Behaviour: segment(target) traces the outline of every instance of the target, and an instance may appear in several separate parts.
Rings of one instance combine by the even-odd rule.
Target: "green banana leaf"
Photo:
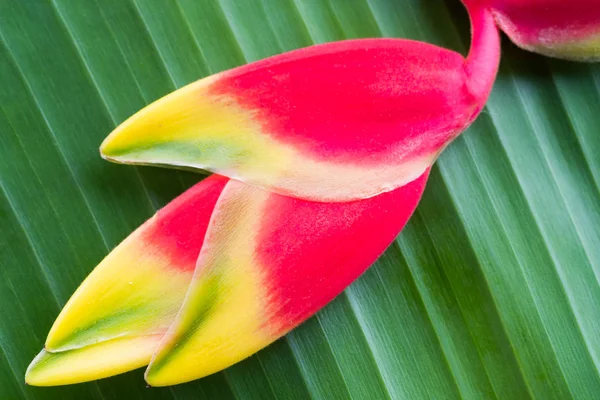
[[[141,370],[96,382],[55,388],[35,388],[24,385],[25,368],[40,349],[55,317],[77,286],[108,251],[159,208],[202,177],[188,172],[108,164],[98,156],[99,143],[117,124],[148,103],[200,77],[294,48],[346,38],[387,36],[424,40],[466,53],[470,24],[458,0],[0,0],[0,399],[354,399],[591,399],[600,397],[600,114],[600,66],[551,60],[519,50],[505,39],[501,70],[487,108],[472,127],[445,151],[433,171],[423,200],[409,225],[376,265],[324,310],[281,340],[247,360],[203,380],[168,388],[146,388]]]

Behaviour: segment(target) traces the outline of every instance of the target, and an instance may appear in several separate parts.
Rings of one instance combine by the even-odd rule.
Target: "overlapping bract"
[[[374,262],[401,230],[418,204],[428,175],[426,170],[418,179],[393,191],[373,198],[344,203],[318,203],[279,195],[216,175],[211,176],[176,199],[130,236],[107,257],[86,280],[71,299],[53,326],[45,348],[28,368],[27,383],[43,386],[73,383],[101,378],[147,365],[154,353],[147,378],[149,384],[156,386],[185,382],[215,372],[249,356],[295,327],[332,299]]]
[[[472,47],[467,59],[454,52],[418,42],[395,39],[347,41],[298,50],[209,77],[176,92],[142,110],[116,129],[102,145],[103,156],[120,162],[170,165],[207,169],[218,173],[185,192],[132,234],[93,271],[64,308],[48,336],[45,349],[36,357],[27,372],[27,382],[37,385],[56,385],[98,379],[149,364],[145,379],[153,386],[176,384],[214,373],[253,354],[307,319],[356,279],[385,249],[409,219],[422,194],[431,164],[448,143],[470,124],[484,106],[499,64],[499,37],[490,8],[476,1],[468,5],[473,28]]]
[[[549,56],[582,61],[600,61],[600,3],[596,0],[465,0],[465,2],[477,3],[489,7],[492,11],[498,25],[517,45],[525,49]]]

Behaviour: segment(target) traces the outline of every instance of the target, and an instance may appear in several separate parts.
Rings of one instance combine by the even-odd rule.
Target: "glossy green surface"
[[[108,251],[155,211],[200,177],[179,171],[108,164],[99,157],[98,146],[112,128],[143,106],[182,85],[218,71],[312,43],[359,37],[390,36],[424,40],[466,53],[469,21],[457,0],[0,0],[0,399],[16,399],[339,399],[456,399],[542,399],[597,398],[600,391],[600,134],[599,130],[600,66],[554,61],[523,52],[504,40],[502,69],[487,108],[474,125],[445,152],[434,169],[422,203],[402,235],[372,269],[323,311],[287,336],[251,358],[212,377],[170,388],[146,389],[141,370],[94,383],[55,388],[25,387],[24,370],[40,349],[54,318],[76,287]]]

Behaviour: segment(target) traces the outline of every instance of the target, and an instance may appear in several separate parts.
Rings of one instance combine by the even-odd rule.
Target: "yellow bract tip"
[[[43,350],[36,356],[26,371],[25,380],[27,384],[35,386],[53,386],[80,383],[99,379],[127,372],[144,366],[148,364],[162,335],[149,335],[147,336],[120,338],[74,350],[53,353]]]

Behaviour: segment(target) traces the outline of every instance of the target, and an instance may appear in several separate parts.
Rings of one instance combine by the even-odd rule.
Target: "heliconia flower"
[[[218,176],[210,177],[180,196],[137,230],[111,253],[89,276],[65,306],[50,333],[45,350],[37,356],[28,370],[26,379],[29,384],[44,386],[73,383],[96,379],[127,371],[147,364],[155,354],[147,373],[147,383],[157,386],[186,382],[220,370],[251,355],[280,337],[312,315],[336,296],[372,264],[398,234],[413,212],[422,194],[428,175],[427,169],[419,178],[404,186],[373,198],[343,203],[322,203],[290,198]]]
[[[167,165],[209,170],[278,193],[304,199],[333,202],[367,198],[396,188],[417,178],[431,165],[448,143],[463,131],[480,112],[490,92],[499,64],[499,38],[491,13],[476,5],[470,9],[473,25],[473,43],[469,57],[427,43],[398,39],[369,39],[344,41],[308,47],[262,60],[199,80],[153,103],[124,122],[102,143],[101,152],[106,159],[122,163]]]
[[[513,42],[522,48],[549,56],[584,61],[600,61],[600,2],[596,0],[463,0],[467,2],[478,3],[488,7],[492,10],[497,23]]]
[[[36,358],[26,373],[29,384],[54,385],[95,379],[133,369],[151,361],[145,379],[154,387],[184,382],[219,371],[247,357],[276,340],[322,308],[370,266],[398,234],[418,205],[431,165],[439,154],[480,112],[491,89],[499,63],[499,36],[490,11],[483,7],[469,5],[473,29],[471,52],[466,59],[454,52],[423,43],[397,39],[376,39],[340,42],[301,49],[206,78],[157,101],[128,120],[107,138],[100,149],[105,157],[120,162],[158,164],[207,169],[225,175],[211,177],[180,196],[132,234],[102,261],[71,298],[52,328],[43,351]]]

